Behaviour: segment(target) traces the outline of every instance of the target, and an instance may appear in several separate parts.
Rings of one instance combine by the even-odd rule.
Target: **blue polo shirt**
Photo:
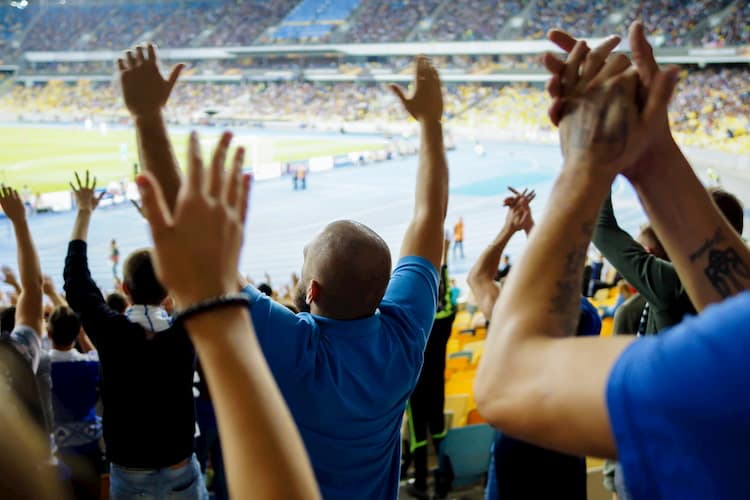
[[[393,273],[385,295],[376,313],[368,318],[350,321],[339,321],[304,313],[296,315],[251,287],[245,289],[251,300],[250,312],[259,342],[272,372],[298,427],[312,463],[321,492],[326,499],[395,499],[398,495],[400,456],[400,429],[407,401],[416,383],[423,361],[423,354],[437,306],[438,275],[433,265],[425,259],[413,256],[400,259]]]
[[[750,355],[750,292],[746,292],[706,309],[700,316],[690,318],[658,336],[638,339],[623,352],[611,372],[607,389],[607,403],[612,427],[628,490],[634,499],[725,499],[748,498],[750,491],[746,475],[750,467],[750,408],[748,359]]]

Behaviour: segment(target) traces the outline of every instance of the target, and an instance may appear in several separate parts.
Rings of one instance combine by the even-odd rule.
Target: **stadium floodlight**
[[[10,1],[10,6],[18,9],[22,9],[26,8],[29,4],[28,0],[13,0],[15,1]]]

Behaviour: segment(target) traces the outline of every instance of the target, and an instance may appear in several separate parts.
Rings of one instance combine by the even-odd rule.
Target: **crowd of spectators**
[[[544,38],[550,27],[561,24],[571,33],[577,36],[587,36],[595,33],[609,14],[620,11],[635,3],[624,0],[620,0],[604,2],[590,2],[586,0],[556,0],[548,2],[537,2],[535,9],[526,20],[522,34],[523,38],[539,39]]]
[[[0,207],[14,234],[18,273],[2,268],[3,281],[14,289],[0,313],[0,447],[0,498],[155,498],[208,499],[207,477],[216,498],[395,499],[413,462],[415,474],[406,491],[415,498],[446,498],[463,465],[473,465],[468,478],[486,477],[486,498],[587,498],[587,455],[612,459],[617,498],[742,498],[747,492],[748,353],[750,349],[750,249],[742,238],[745,209],[733,193],[703,186],[675,139],[688,108],[708,105],[694,87],[711,88],[721,104],[704,111],[711,121],[720,122],[720,113],[743,114],[749,90],[747,72],[720,69],[680,75],[678,67],[659,68],[640,22],[628,31],[633,58],[610,54],[620,40],[607,39],[595,49],[559,30],[548,35],[569,57],[546,56],[547,87],[458,85],[445,87],[429,58],[416,57],[411,91],[393,84],[389,98],[380,85],[295,82],[225,86],[183,84],[179,66],[162,75],[154,46],[142,47],[117,61],[118,85],[62,84],[16,89],[8,99],[22,113],[89,105],[91,114],[123,113],[132,123],[142,165],[135,181],[153,247],[130,252],[118,274],[119,249],[112,239],[110,255],[119,290],[106,298],[90,275],[88,237],[100,202],[95,172],[74,173],[70,184],[75,210],[62,276],[64,294],[44,275],[29,219],[28,193],[0,185]],[[284,293],[275,296],[269,282],[256,287],[238,272],[253,178],[245,172],[245,148],[231,149],[233,132],[224,131],[207,163],[196,131],[190,134],[184,175],[173,152],[165,117],[214,100],[274,118],[406,121],[411,116],[419,130],[419,152],[411,203],[398,203],[406,221],[399,257],[393,262],[388,244],[367,225],[348,219],[330,222],[304,247],[302,269]],[[495,203],[505,211],[505,223],[490,213],[499,231],[476,261],[467,279],[482,319],[470,325],[460,318],[448,265],[467,240],[463,218],[446,231],[450,186],[444,126],[456,119],[514,127],[559,127],[561,166],[544,202],[550,208],[538,219],[531,215],[536,190],[512,188]],[[650,220],[636,240],[619,227],[611,200],[617,178],[632,185]],[[629,287],[614,316],[613,338],[604,338],[603,323],[589,297],[618,283],[603,277],[604,256]],[[520,231],[529,236],[522,258],[498,268],[507,243]],[[458,425],[445,425],[448,385],[463,387],[464,411],[450,410]],[[432,484],[428,481],[430,441],[440,456]],[[462,346],[460,364],[445,358],[451,343]],[[669,105],[680,78],[683,87],[669,118]],[[602,254],[592,263],[586,261],[592,242]],[[481,340],[462,344],[461,333]],[[106,476],[110,493],[99,491]]]
[[[718,24],[705,34],[702,40],[702,45],[707,46],[749,45],[750,43],[750,8],[750,2],[738,2],[732,6],[731,10],[726,17],[723,17]]]
[[[385,1],[373,0],[362,0],[354,18],[349,20],[350,27],[346,34],[344,41],[354,43],[396,42],[405,40],[418,23],[428,18],[440,4],[440,0],[411,0],[407,1],[389,0]]]
[[[449,2],[443,6],[438,15],[428,20],[425,29],[418,28],[412,39],[420,41],[481,41],[498,39],[502,28],[512,17],[520,13],[523,3],[519,0],[508,1],[492,0],[471,0],[463,2]]]
[[[251,121],[284,121],[310,124],[324,120],[332,123],[353,122],[391,123],[399,119],[393,110],[393,98],[384,86],[372,83],[319,83],[295,81],[229,83],[185,83],[176,90],[171,102],[170,115],[186,120],[202,122],[209,117]],[[750,73],[745,68],[726,67],[719,69],[686,71],[672,103],[670,115],[674,131],[685,145],[723,149],[739,152],[750,149],[750,124],[746,104],[750,98]],[[518,83],[514,84],[452,84],[446,86],[446,116],[452,125],[473,128],[512,130],[530,137],[551,127],[544,108],[548,100],[539,86]],[[15,116],[38,114],[50,118],[124,117],[124,111],[119,104],[116,85],[83,81],[73,84],[53,81],[43,85],[25,86],[17,85],[0,100],[0,111]],[[479,68],[483,63],[489,72],[495,63],[475,61]],[[413,70],[406,64],[401,71],[408,74]]]

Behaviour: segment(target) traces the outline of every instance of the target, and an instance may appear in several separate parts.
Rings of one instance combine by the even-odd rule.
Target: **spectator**
[[[496,273],[495,277],[495,281],[499,281],[506,278],[512,266],[510,262],[510,256],[506,254],[503,257],[503,262],[499,267]]]
[[[102,436],[101,418],[97,416],[95,407],[99,397],[100,370],[98,356],[86,334],[82,330],[79,318],[69,307],[62,305],[56,307],[50,317],[48,324],[48,333],[52,341],[51,359],[52,399],[55,420],[54,425],[54,435],[61,460],[72,469],[72,480],[76,498],[98,498],[100,486],[99,474],[103,471],[103,454],[98,442]],[[75,347],[76,339],[83,349],[83,353],[79,352]]]
[[[424,362],[415,387],[407,407],[407,415],[409,419],[410,437],[410,450],[415,472],[414,482],[409,484],[408,493],[417,498],[429,499],[427,488],[428,468],[428,447],[431,440],[437,455],[439,452],[441,443],[446,434],[444,413],[446,349],[455,316],[455,309],[451,297],[450,280],[447,262],[450,242],[445,240],[444,245],[437,301],[437,309],[424,353]],[[440,498],[445,496],[449,491],[450,479],[443,474],[437,474],[435,480],[435,495]]]
[[[64,270],[65,288],[69,304],[80,316],[84,328],[91,337],[98,351],[105,376],[102,382],[104,437],[110,465],[110,493],[114,499],[124,498],[139,492],[160,496],[179,491],[183,498],[208,498],[194,452],[195,413],[192,388],[195,359],[193,347],[184,329],[179,325],[171,325],[166,313],[160,306],[167,293],[155,277],[151,254],[148,250],[135,251],[125,260],[123,288],[133,305],[122,315],[110,309],[92,279],[88,268],[86,240],[91,217],[99,201],[94,193],[96,181],[90,182],[88,172],[83,184],[76,174],[77,184],[73,192],[78,209]]]
[[[115,312],[119,314],[125,314],[128,307],[128,302],[125,296],[117,292],[115,292],[108,294],[105,300],[108,307]]]
[[[192,134],[189,144],[188,167],[189,182],[183,186],[174,211],[169,210],[162,190],[149,170],[137,179],[145,214],[150,223],[155,243],[155,265],[159,278],[172,290],[181,313],[176,319],[178,324],[185,324],[199,353],[216,409],[220,432],[226,438],[224,448],[230,490],[234,498],[320,498],[312,471],[297,430],[270,373],[247,311],[249,299],[238,292],[237,270],[251,179],[241,173],[244,151],[239,147],[232,163],[231,173],[224,179],[222,173],[229,143],[225,134],[218,147],[211,166],[210,181],[203,170],[197,136]],[[184,269],[197,267],[204,269],[203,273],[185,273]],[[208,245],[196,245],[195,241],[208,241]],[[220,239],[221,245],[212,244]]]
[[[750,413],[746,399],[739,397],[748,383],[745,361],[749,337],[741,335],[748,320],[750,294],[743,293],[750,285],[750,251],[715,206],[672,139],[666,120],[667,106],[677,80],[676,70],[659,70],[639,22],[631,27],[630,44],[637,68],[631,71],[626,56],[614,56],[603,65],[609,50],[589,51],[586,45],[557,30],[550,37],[572,52],[565,63],[548,56],[545,61],[554,74],[548,88],[556,99],[549,113],[560,126],[565,165],[554,187],[549,203],[554,208],[535,230],[547,237],[532,239],[494,309],[505,320],[493,324],[474,385],[479,409],[492,423],[532,442],[565,451],[620,458],[629,492],[634,498],[739,497],[747,489],[741,474],[748,466],[744,453],[745,422]],[[623,172],[634,185],[648,211],[655,230],[685,284],[692,302],[702,314],[659,336],[634,341],[624,336],[574,341],[558,338],[574,328],[575,300],[560,293],[575,288],[599,207],[618,172]],[[731,264],[724,274],[717,273],[716,257],[726,256]],[[647,90],[645,103],[635,95],[639,78]],[[560,98],[587,105],[566,107],[563,115]],[[665,181],[670,187],[670,197],[663,196]],[[581,135],[587,124],[597,128]],[[585,58],[588,71],[578,72]]]
[[[463,260],[464,256],[463,242],[464,238],[464,225],[462,217],[460,217],[454,226],[453,245],[453,255],[455,259],[458,250],[460,250],[460,256]]]
[[[490,500],[501,498],[548,498],[552,497],[569,498],[586,498],[586,466],[583,457],[559,453],[518,440],[506,434],[501,430],[493,445],[490,469],[485,499]],[[529,236],[534,223],[529,206],[536,194],[513,190],[514,196],[505,199],[504,205],[509,207],[504,226],[493,242],[482,254],[469,273],[468,280],[480,310],[486,318],[491,318],[494,306],[501,292],[501,286],[493,279],[505,247],[514,234],[522,230]],[[580,317],[577,333],[581,335],[598,335],[601,324],[595,310],[585,298],[581,296]],[[544,470],[548,478],[544,481],[534,480],[537,470]]]
[[[306,247],[298,305],[311,312],[295,315],[250,287],[245,288],[260,345],[300,430],[322,492],[326,498],[380,498],[396,496],[399,478],[399,434],[403,410],[417,379],[435,310],[444,219],[447,206],[447,169],[442,142],[442,95],[439,78],[426,58],[418,58],[418,85],[414,96],[408,99],[398,87],[393,90],[422,128],[423,152],[418,173],[415,213],[404,240],[401,259],[389,281],[390,257],[386,244],[370,229],[348,220],[332,223]],[[164,188],[167,206],[174,205],[180,177],[173,157],[170,153],[161,114],[179,69],[166,81],[158,72],[154,51],[150,47],[148,57],[142,49],[128,55],[129,63],[120,60],[121,79],[125,101],[141,134],[148,127],[148,139],[140,142],[145,171],[155,174]],[[226,148],[231,136],[224,134],[220,149]],[[336,375],[342,369],[349,375],[343,379]],[[364,295],[352,291],[367,290]]]

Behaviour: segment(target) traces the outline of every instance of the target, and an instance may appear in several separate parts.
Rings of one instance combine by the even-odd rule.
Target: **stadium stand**
[[[408,2],[394,1],[363,0],[359,8],[348,22],[350,26],[342,41],[357,43],[380,42],[404,41],[419,22],[430,17],[437,7],[441,4],[440,0],[412,0]]]
[[[359,4],[359,0],[327,0],[323,2],[312,0],[303,0],[283,19],[280,25],[272,34],[272,38],[281,41],[323,41],[336,25],[343,23],[349,15]]]
[[[470,0],[466,2],[450,2],[444,3],[433,13],[432,17],[427,19],[420,23],[410,39],[421,41],[463,41],[494,40],[499,38],[503,26],[514,16],[519,14],[523,6],[521,0],[505,1],[493,0],[489,1],[475,0]]]

